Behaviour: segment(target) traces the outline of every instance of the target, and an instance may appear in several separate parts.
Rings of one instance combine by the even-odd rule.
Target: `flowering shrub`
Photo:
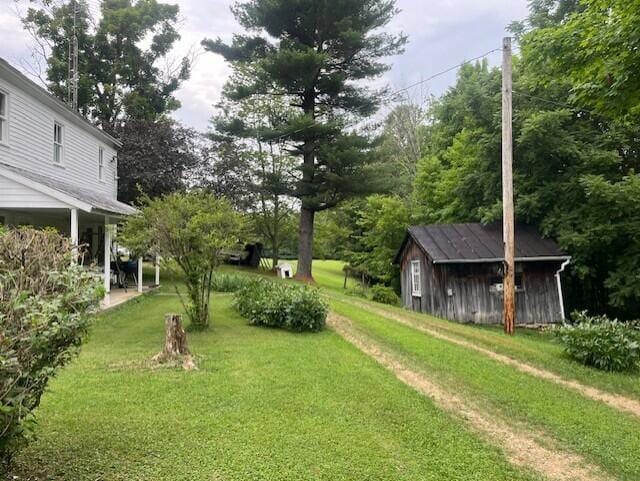
[[[30,228],[0,231],[0,460],[6,466],[17,449],[30,437],[34,423],[34,411],[39,404],[48,382],[58,369],[67,363],[77,351],[102,294],[101,283],[88,272],[72,262],[73,256],[72,246],[68,240],[52,231],[41,231]]]
[[[248,319],[250,324],[282,328],[294,331],[319,331],[324,328],[328,311],[328,305],[322,299],[318,290],[302,285],[287,285],[279,283],[275,283],[260,279],[255,279],[248,282],[236,292],[234,302],[236,308],[242,316]]]

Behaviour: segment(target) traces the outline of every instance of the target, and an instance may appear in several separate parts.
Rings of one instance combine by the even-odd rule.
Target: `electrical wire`
[[[576,112],[582,112],[590,114],[595,115],[592,111],[586,109],[580,108],[567,104],[547,99],[533,95],[528,94],[514,90],[512,93],[515,95],[517,95],[533,99],[553,105],[566,108]]]
[[[502,48],[496,48],[489,51],[438,72],[428,77],[403,88],[394,91],[384,96],[381,105],[387,105],[396,101],[398,95],[418,86],[422,85],[426,83],[461,67],[486,57],[491,54],[498,51],[502,51]],[[318,126],[325,125],[319,122],[315,121],[311,124],[306,126],[276,137],[269,137],[269,141],[276,141]],[[384,97],[388,97],[385,102]]]

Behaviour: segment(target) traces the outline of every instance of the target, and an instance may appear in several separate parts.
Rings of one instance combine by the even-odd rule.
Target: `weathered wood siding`
[[[429,258],[413,241],[409,240],[401,257],[401,282],[403,306],[411,310],[429,313],[446,319],[483,324],[493,324],[502,322],[503,297],[501,292],[491,288],[491,278],[500,277],[500,263],[433,264]],[[528,262],[517,264],[517,270],[522,284],[516,295],[517,323],[524,324],[552,323],[560,320],[561,313],[560,303],[555,275],[560,266],[559,262]],[[411,296],[411,260],[421,260],[422,288],[422,297]]]

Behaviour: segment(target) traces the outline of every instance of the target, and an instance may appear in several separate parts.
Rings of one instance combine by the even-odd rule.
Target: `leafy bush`
[[[381,284],[377,284],[372,286],[370,290],[371,294],[371,300],[381,303],[385,304],[394,305],[398,305],[399,301],[399,298],[395,291],[390,287]]]
[[[216,272],[212,277],[212,290],[216,292],[235,292],[244,286],[247,282],[247,278],[239,275]]]
[[[247,283],[235,293],[234,305],[241,315],[249,320],[249,324],[283,328],[294,331],[319,331],[324,328],[328,311],[328,306],[321,298],[318,290],[302,285],[286,285],[279,283],[275,283],[260,279],[247,281]]]
[[[244,216],[233,208],[229,201],[206,192],[193,191],[188,193],[172,193],[159,198],[152,199],[148,197],[143,198],[144,206],[139,214],[128,218],[121,231],[122,242],[136,255],[151,253],[160,255],[162,259],[171,260],[170,265],[177,266],[182,275],[187,291],[187,299],[179,298],[190,320],[192,329],[204,329],[208,327],[210,319],[210,297],[214,272],[226,256],[225,252],[236,247],[245,233],[246,224]]]
[[[588,316],[586,312],[578,312],[573,314],[574,324],[565,324],[556,330],[556,335],[565,346],[565,352],[571,357],[586,365],[609,371],[622,371],[635,370],[640,367],[640,330],[631,324],[623,323],[615,319],[611,320],[605,316]]]
[[[29,439],[34,423],[34,413],[49,380],[59,368],[66,364],[77,350],[88,327],[91,313],[95,311],[102,293],[101,283],[89,272],[72,263],[73,250],[69,241],[53,231],[40,231],[29,228],[0,231],[0,460],[6,466],[16,450]]]

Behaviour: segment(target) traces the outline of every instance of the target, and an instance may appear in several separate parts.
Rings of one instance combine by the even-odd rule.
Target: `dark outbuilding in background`
[[[483,225],[478,223],[417,226],[410,227],[395,260],[401,270],[402,306],[413,310],[452,320],[485,324],[501,323],[503,305],[502,274],[504,255],[502,228],[500,224]],[[560,274],[571,259],[552,240],[544,239],[535,228],[524,225],[516,225],[516,318],[518,324],[543,324],[557,322],[564,319],[564,310]]]

